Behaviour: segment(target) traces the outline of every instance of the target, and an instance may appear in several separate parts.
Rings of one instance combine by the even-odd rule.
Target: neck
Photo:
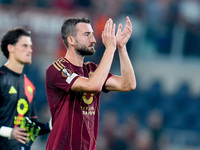
[[[5,66],[9,69],[16,73],[21,74],[23,72],[24,64],[16,63],[12,63],[12,62],[8,60],[4,65]]]
[[[65,58],[69,60],[73,65],[81,67],[83,66],[84,56],[78,55],[75,51],[71,50],[70,52],[69,49],[65,56]]]

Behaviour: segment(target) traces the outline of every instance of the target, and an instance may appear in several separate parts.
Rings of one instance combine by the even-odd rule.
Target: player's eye
[[[88,31],[86,34],[85,32],[85,36],[89,36],[90,34]]]

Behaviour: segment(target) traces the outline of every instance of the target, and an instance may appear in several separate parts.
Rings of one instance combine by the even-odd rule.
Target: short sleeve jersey
[[[46,77],[45,81],[46,87],[47,97],[53,121],[53,128],[49,136],[46,147],[47,150],[95,150],[96,146],[99,121],[99,105],[100,93],[96,93],[76,92],[70,90],[71,86],[78,77],[81,76],[89,78],[96,69],[97,65],[90,62],[83,64],[83,67],[78,67],[71,64],[68,60],[64,58],[60,58],[47,68],[46,73]],[[113,75],[109,73],[107,79]]]
[[[31,82],[22,72],[22,74],[18,74],[10,70],[7,67],[3,66],[1,67],[0,68],[0,127],[4,126],[13,128],[14,127],[20,126],[21,120],[26,116],[30,118],[36,118],[36,115],[34,110],[33,101],[33,97],[35,89],[34,85]],[[20,149],[20,144],[18,141],[14,140],[8,140],[8,138],[5,138],[0,136],[0,149],[3,150],[16,150]]]

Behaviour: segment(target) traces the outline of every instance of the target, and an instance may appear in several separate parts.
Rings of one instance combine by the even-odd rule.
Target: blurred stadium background
[[[28,29],[32,32],[33,47],[33,64],[25,68],[25,72],[32,80],[36,87],[36,106],[39,119],[44,122],[49,120],[50,114],[46,98],[44,82],[46,68],[54,60],[61,56],[64,56],[66,51],[60,38],[60,28],[64,18],[71,16],[87,17],[91,19],[97,42],[96,47],[97,51],[95,55],[86,57],[85,61],[91,60],[98,64],[103,54],[104,48],[101,42],[101,32],[107,19],[111,17],[117,24],[120,22],[125,26],[125,16],[129,16],[133,24],[133,34],[127,46],[129,54],[135,70],[137,81],[137,90],[127,93],[111,92],[107,94],[102,93],[101,99],[100,116],[100,122],[98,144],[98,150],[200,150],[200,81],[199,77],[200,73],[200,1],[198,0],[0,0],[0,38],[9,29],[22,26]],[[39,136],[31,149],[44,150],[48,136]],[[120,74],[119,67],[119,59],[116,53],[111,71],[113,73]],[[0,52],[0,63],[2,66],[5,62],[4,56]]]

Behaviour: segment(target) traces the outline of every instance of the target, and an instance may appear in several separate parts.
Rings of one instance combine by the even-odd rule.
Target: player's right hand
[[[116,26],[114,22],[113,24],[113,20],[110,18],[106,23],[103,31],[102,32],[102,41],[106,48],[112,48],[115,52],[116,48],[116,39],[115,32]]]
[[[13,130],[11,134],[11,139],[14,139],[22,143],[23,144],[27,143],[25,142],[30,140],[27,138],[29,135],[30,134],[26,133],[26,129],[20,128],[21,127],[17,127],[13,128]]]

